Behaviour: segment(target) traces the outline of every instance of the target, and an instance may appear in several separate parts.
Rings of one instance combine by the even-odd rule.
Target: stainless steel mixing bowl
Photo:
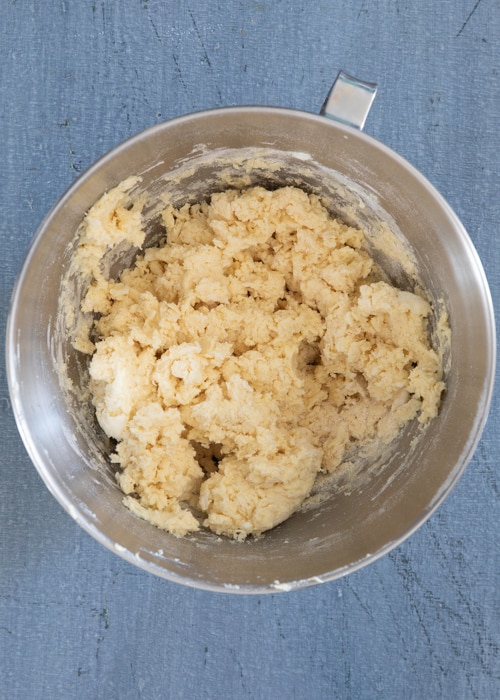
[[[495,368],[495,327],[489,290],[479,258],[464,228],[445,201],[421,174],[394,152],[364,133],[319,115],[275,108],[237,107],[192,114],[153,127],[117,147],[82,175],[49,213],[38,230],[14,290],[7,332],[8,378],[16,420],[29,455],[51,492],[78,524],[104,545],[131,563],[167,579],[206,589],[246,593],[295,589],[340,577],[375,560],[403,541],[426,520],[451,490],[473,454],[487,417]],[[369,227],[371,221],[386,221],[403,235],[416,256],[422,282],[436,303],[443,299],[448,310],[452,334],[446,374],[447,387],[439,415],[417,439],[415,425],[405,430],[382,465],[370,479],[350,491],[339,485],[319,506],[300,512],[259,539],[238,543],[203,532],[179,540],[132,515],[124,506],[108,460],[110,446],[88,410],[74,393],[62,389],[58,369],[62,357],[76,388],[85,383],[86,358],[73,351],[69,337],[61,332],[58,307],[61,281],[69,265],[77,230],[84,214],[102,193],[132,174],[142,174],[141,187],[155,202],[166,174],[179,169],[186,174],[177,193],[178,201],[203,197],[219,186],[227,157],[239,162],[231,176],[271,185],[296,183],[325,195],[333,211]],[[273,160],[274,168],[249,167],[248,153]],[[389,272],[399,284],[410,284],[399,270]],[[152,221],[149,242],[159,234]],[[75,286],[75,308],[80,293]],[[191,175],[185,168],[194,163]]]

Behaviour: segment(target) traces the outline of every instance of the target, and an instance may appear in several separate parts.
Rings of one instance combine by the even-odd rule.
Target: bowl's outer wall
[[[337,577],[372,561],[395,546],[424,522],[451,489],[471,457],[481,433],[490,403],[495,363],[495,333],[492,307],[488,287],[476,252],[457,218],[428,182],[404,160],[370,137],[315,115],[270,108],[230,108],[192,115],[154,127],[121,145],[85,172],[49,213],[38,231],[14,291],[7,333],[8,378],[17,422],[28,452],[49,489],[74,518],[100,542],[135,564],[166,578],[205,588],[245,592],[258,592],[302,586]],[[143,173],[145,181],[153,180],[190,155],[202,143],[206,149],[260,147],[311,154],[312,159],[364,187],[394,219],[416,253],[423,281],[433,297],[443,297],[448,307],[452,334],[450,370],[440,415],[432,422],[419,446],[402,465],[396,456],[384,474],[359,491],[337,496],[313,510],[300,513],[259,540],[235,543],[206,534],[182,539],[175,538],[132,516],[121,504],[121,495],[111,476],[95,466],[94,457],[61,393],[54,357],[54,337],[61,275],[68,264],[68,247],[85,212],[102,193],[132,174]]]

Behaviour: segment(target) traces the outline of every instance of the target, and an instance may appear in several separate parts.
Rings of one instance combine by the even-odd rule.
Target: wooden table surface
[[[495,394],[490,417],[474,458],[448,500],[410,539],[377,562],[345,578],[301,591],[260,596],[232,596],[199,591],[154,578],[106,550],[76,525],[45,488],[23,446],[11,411],[3,355],[0,370],[0,698],[11,700],[290,699],[500,699],[500,559],[499,402]],[[496,306],[500,295],[500,198],[499,177],[500,123],[500,6],[498,0],[342,0],[276,0],[227,2],[200,0],[0,0],[0,325],[3,334],[12,286],[37,227],[53,203],[87,166],[117,143],[151,125],[194,110],[238,104],[280,105],[317,113],[339,69],[378,83],[380,89],[364,130],[402,154],[438,188],[462,220],[481,257]]]

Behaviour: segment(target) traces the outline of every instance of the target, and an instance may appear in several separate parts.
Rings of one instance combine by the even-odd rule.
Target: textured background
[[[374,564],[346,578],[299,592],[245,597],[210,594],[167,583],[130,566],[97,544],[68,517],[42,484],[23,447],[12,416],[2,356],[0,376],[0,697],[18,700],[201,698],[310,699],[436,698],[493,700],[500,697],[500,552],[498,395],[494,397],[490,419],[473,461],[446,503],[410,540]],[[34,233],[48,209],[84,169],[118,142],[152,124],[190,111],[219,106],[256,103],[318,111],[339,68],[380,84],[365,130],[398,151],[424,173],[451,204],[467,228],[485,266],[495,305],[499,300],[500,7],[497,0],[346,0],[342,2],[293,0],[213,2],[206,0],[0,0],[0,327],[3,336],[11,288]]]

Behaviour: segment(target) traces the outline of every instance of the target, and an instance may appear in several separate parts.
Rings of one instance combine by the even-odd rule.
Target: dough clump
[[[334,472],[354,446],[389,444],[404,424],[416,417],[424,425],[437,414],[442,388],[440,359],[428,342],[429,303],[419,295],[395,288],[387,282],[366,250],[364,233],[331,217],[318,198],[292,186],[270,191],[260,187],[216,193],[208,202],[163,210],[162,216],[168,239],[165,245],[149,248],[116,281],[108,279],[99,266],[103,251],[119,239],[141,246],[145,235],[140,213],[119,187],[105,195],[86,215],[80,247],[82,268],[91,266],[92,280],[81,309],[94,320],[76,346],[90,354],[90,388],[98,420],[105,433],[116,441],[117,480],[125,495],[124,502],[135,514],[179,537],[205,526],[217,534],[240,539],[263,533],[288,518],[309,495],[318,474]]]

